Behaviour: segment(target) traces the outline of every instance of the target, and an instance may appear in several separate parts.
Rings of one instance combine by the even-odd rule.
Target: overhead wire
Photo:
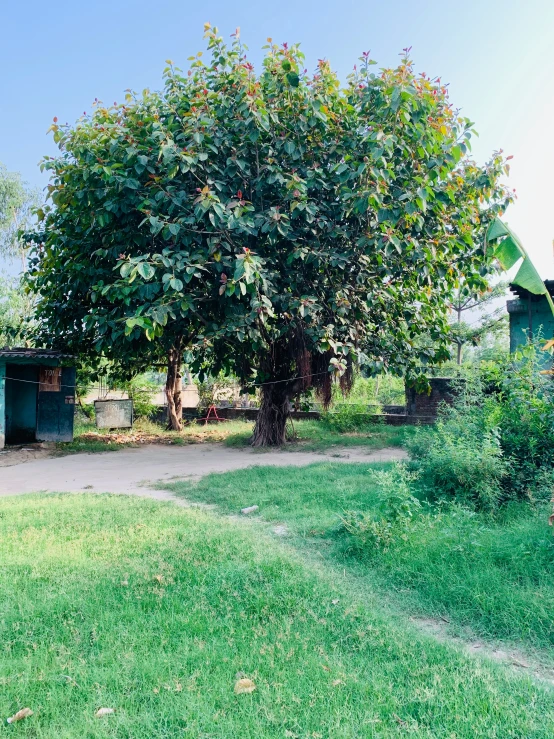
[[[307,375],[260,383],[247,383],[246,386],[251,387],[259,387],[278,384],[286,382],[292,382],[303,379],[329,374],[328,370],[323,372],[307,374]],[[39,381],[31,380],[27,380],[20,378],[16,378],[5,376],[0,378],[0,379],[39,385],[42,384],[48,384]],[[106,386],[88,386],[88,390],[103,390]],[[75,389],[79,386],[76,385],[60,384],[59,387],[63,387]]]

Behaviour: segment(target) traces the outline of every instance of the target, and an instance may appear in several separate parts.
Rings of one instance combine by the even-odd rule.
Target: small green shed
[[[510,338],[510,351],[514,352],[518,347],[527,343],[528,339],[540,337],[546,340],[554,338],[554,316],[546,296],[532,293],[526,289],[511,283],[510,290],[517,297],[507,302],[507,309],[509,316]],[[550,296],[554,297],[554,280],[546,280],[544,284]],[[545,352],[544,357],[544,369],[550,369],[552,365],[552,356]]]
[[[44,441],[72,441],[73,433],[75,390],[75,367],[71,365],[71,356],[59,352],[40,349],[16,348],[0,348],[0,447]]]

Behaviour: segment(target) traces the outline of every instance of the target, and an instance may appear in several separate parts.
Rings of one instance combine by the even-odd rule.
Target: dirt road
[[[256,465],[289,466],[301,466],[321,461],[344,462],[364,462],[387,461],[406,458],[405,452],[397,448],[389,448],[373,451],[362,447],[335,449],[327,453],[274,451],[261,453],[248,449],[235,449],[216,444],[199,444],[182,447],[152,445],[113,452],[30,459],[22,463],[0,468],[0,495],[13,495],[34,492],[75,492],[79,491],[125,493],[165,500],[176,500],[169,492],[155,489],[155,483],[172,479],[197,479],[209,473],[230,471]]]

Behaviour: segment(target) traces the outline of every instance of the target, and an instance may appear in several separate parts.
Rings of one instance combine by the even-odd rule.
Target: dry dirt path
[[[330,453],[273,451],[259,453],[249,449],[236,449],[217,444],[199,444],[187,446],[171,446],[151,445],[113,452],[69,455],[64,457],[30,458],[23,462],[0,467],[0,496],[39,492],[104,492],[130,494],[162,500],[172,500],[182,505],[186,502],[166,491],[156,489],[155,484],[173,479],[196,479],[213,472],[224,472],[254,466],[302,466],[317,462],[374,462],[404,459],[407,454],[400,448],[372,450],[362,447],[334,448]]]

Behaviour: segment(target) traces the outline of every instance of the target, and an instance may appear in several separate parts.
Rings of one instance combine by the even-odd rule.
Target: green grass
[[[180,482],[170,485],[173,491],[194,499],[217,504],[222,511],[235,513],[243,507],[258,504],[264,520],[286,524],[296,536],[295,543],[317,548],[330,562],[367,579],[372,585],[379,584],[384,594],[396,596],[408,612],[446,617],[459,627],[469,627],[480,636],[492,639],[516,640],[529,647],[546,649],[548,661],[554,661],[554,539],[547,523],[548,513],[544,507],[533,509],[523,503],[507,509],[496,519],[454,508],[417,517],[406,538],[398,538],[387,551],[351,552],[352,540],[339,529],[339,516],[346,510],[377,511],[377,491],[368,470],[387,465],[347,464],[318,464],[303,468],[253,468],[224,475],[210,475],[196,485]]]
[[[82,439],[77,435],[72,442],[56,442],[54,456],[64,456],[69,454],[88,453],[99,453],[119,450],[130,446],[134,446],[134,443],[130,441],[113,441],[101,439]]]
[[[143,443],[169,443],[177,445],[222,442],[228,446],[240,448],[248,445],[252,434],[253,422],[236,420],[212,424],[192,424],[185,426],[181,432],[169,431],[162,426],[139,418],[131,429],[120,429],[112,432],[108,429],[97,429],[93,421],[84,420],[80,418],[75,425],[75,437],[73,442],[58,443],[56,447],[58,454],[89,453],[111,451]],[[356,432],[340,433],[329,428],[324,422],[301,420],[293,423],[297,438],[282,448],[287,451],[326,451],[338,447],[362,446],[375,449],[391,446],[402,446],[414,432],[414,428],[409,426],[401,427],[387,426],[383,424],[370,424]],[[260,448],[259,453],[266,451]]]
[[[28,705],[35,715],[14,726],[0,725],[0,734],[42,739],[190,737],[208,739],[289,737],[303,739],[386,739],[410,735],[419,739],[550,739],[554,733],[551,693],[533,682],[421,636],[400,619],[391,620],[374,604],[363,603],[349,588],[263,534],[256,528],[209,513],[130,497],[66,495],[0,498],[0,715],[5,717]],[[258,689],[251,695],[236,696],[232,690],[238,672],[254,680]],[[93,713],[100,707],[116,708],[114,716],[96,720]]]
[[[335,447],[343,447],[362,446],[370,448],[379,449],[390,446],[403,446],[405,442],[414,432],[414,426],[388,426],[384,424],[370,424],[355,432],[341,433],[328,427],[323,421],[311,420],[299,420],[294,422],[295,440],[282,448],[288,451],[326,451]],[[238,433],[232,433],[226,440],[226,444],[232,446],[247,446],[251,435],[252,425]]]

